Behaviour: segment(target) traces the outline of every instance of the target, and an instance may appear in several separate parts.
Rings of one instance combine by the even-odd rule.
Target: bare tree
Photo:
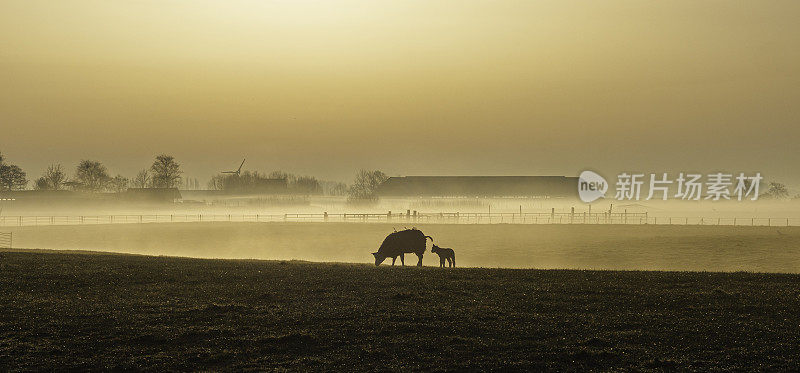
[[[35,184],[35,188],[41,190],[60,190],[64,188],[67,181],[67,176],[60,164],[53,164],[48,167],[43,176],[36,180]]]
[[[317,178],[310,176],[300,176],[295,178],[289,186],[290,190],[294,193],[306,195],[313,195],[322,194],[322,188],[321,184]]]
[[[381,171],[377,170],[372,171],[364,170],[360,170],[357,174],[354,182],[348,190],[348,200],[353,201],[377,201],[378,197],[376,192],[379,186],[388,179],[387,175]]]
[[[106,167],[99,162],[88,160],[81,161],[76,170],[75,180],[76,188],[92,192],[98,192],[105,189],[110,179]]]
[[[187,190],[195,190],[199,189],[199,184],[196,178],[186,177],[183,180],[182,187]]]
[[[132,183],[132,187],[137,188],[144,188],[148,187],[151,178],[147,170],[143,169],[143,170],[139,171],[136,176],[133,180]]]
[[[770,182],[767,191],[764,195],[764,197],[778,199],[788,199],[790,195],[788,190],[786,186],[782,183],[776,182]]]
[[[44,177],[39,177],[34,183],[34,189],[37,190],[52,190],[49,183],[47,181]]]
[[[118,193],[126,191],[131,180],[121,175],[118,175],[110,180],[108,184],[111,190]]]
[[[347,194],[348,188],[346,184],[341,182],[333,182],[329,181],[323,183],[325,194],[332,196],[343,196]]]
[[[288,183],[286,178],[272,178],[260,173],[256,171],[244,171],[239,174],[219,174],[212,177],[208,184],[209,189],[216,190],[223,190],[227,192],[238,193],[271,193],[286,192]]]
[[[224,176],[220,175],[216,175],[211,177],[211,178],[207,184],[208,189],[211,190],[223,190],[224,188]]]
[[[267,178],[272,179],[286,179],[289,184],[293,182],[296,177],[296,176],[290,173],[284,171],[276,170],[278,171],[273,171],[267,175]]]
[[[178,186],[181,180],[181,172],[179,164],[175,161],[173,156],[163,154],[156,157],[156,159],[149,170],[152,172],[152,186],[159,188],[172,188]]]

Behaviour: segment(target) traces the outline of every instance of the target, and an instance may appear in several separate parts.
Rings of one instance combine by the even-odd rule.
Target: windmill
[[[240,176],[241,170],[244,163],[246,159],[243,159],[243,160],[238,169],[234,171],[223,171],[220,173],[227,174],[235,174],[238,176]]]

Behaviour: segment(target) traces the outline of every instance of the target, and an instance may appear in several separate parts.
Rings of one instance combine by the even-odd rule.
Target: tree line
[[[157,155],[149,168],[142,169],[132,179],[119,174],[113,176],[101,162],[92,160],[82,160],[71,175],[59,164],[53,164],[47,167],[43,174],[33,181],[33,189],[54,191],[68,190],[95,193],[106,192],[123,192],[130,188],[176,188],[199,189],[200,184],[197,179],[182,177],[183,172],[173,156],[165,154]],[[377,200],[376,189],[389,177],[380,170],[359,170],[351,186],[341,182],[320,180],[313,176],[297,175],[282,171],[276,171],[266,174],[255,171],[244,171],[239,174],[217,174],[208,181],[207,188],[213,190],[247,193],[255,193],[275,189],[276,185],[286,192],[290,194],[348,196],[348,200],[355,202],[368,202]],[[27,175],[19,166],[6,162],[0,153],[0,191],[26,190],[29,183]]]
[[[180,186],[182,172],[179,165],[171,155],[158,155],[150,167],[139,172],[135,178],[130,179],[119,174],[112,176],[105,165],[98,161],[90,160],[82,160],[77,166],[72,176],[68,175],[66,170],[59,164],[53,164],[48,167],[41,176],[33,181],[33,190],[71,190],[89,192],[121,192],[126,190],[130,187],[147,188],[170,188]],[[28,181],[26,173],[19,166],[6,163],[0,154],[0,184],[2,184],[2,190],[23,190],[27,188]]]

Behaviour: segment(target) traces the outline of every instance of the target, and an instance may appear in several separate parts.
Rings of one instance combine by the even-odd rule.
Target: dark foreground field
[[[344,370],[583,369],[704,370],[715,369],[800,370],[800,275],[733,273],[624,272],[598,271],[402,268],[362,265],[230,260],[211,260],[84,253],[0,252],[0,371],[14,370],[85,369],[185,370],[212,369]]]

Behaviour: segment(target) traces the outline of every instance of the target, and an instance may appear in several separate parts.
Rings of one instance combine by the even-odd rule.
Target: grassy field
[[[800,227],[665,226],[645,225],[448,225],[418,225],[425,233],[434,237],[437,244],[456,249],[458,265],[472,267],[603,269],[621,270],[738,271],[800,273]],[[364,263],[374,261],[370,253],[375,251],[385,236],[393,231],[395,225],[384,224],[331,223],[217,223],[133,224],[2,228],[14,232],[15,247],[58,249],[88,249],[154,255],[167,255],[212,258],[243,258]],[[423,261],[427,266],[439,264],[436,256],[428,253]]]
[[[800,276],[785,274],[485,269],[449,269],[249,260],[215,260],[91,253],[0,251],[0,371],[14,370],[113,369],[184,370],[212,369],[365,370],[556,369],[715,370],[800,370]]]

